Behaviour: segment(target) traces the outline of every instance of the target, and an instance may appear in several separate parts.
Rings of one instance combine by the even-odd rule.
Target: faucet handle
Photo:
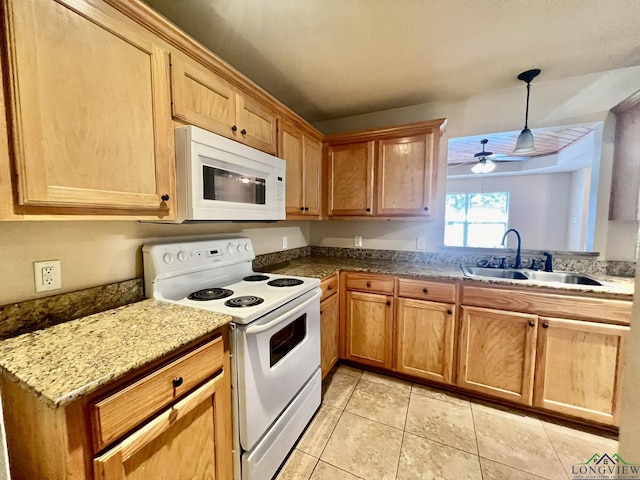
[[[553,270],[553,258],[552,253],[548,251],[544,251],[543,254],[545,256],[544,271],[547,272],[552,272]]]

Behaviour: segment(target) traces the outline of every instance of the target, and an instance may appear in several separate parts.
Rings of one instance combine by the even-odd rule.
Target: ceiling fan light
[[[482,159],[472,167],[471,171],[476,174],[489,173],[493,171],[496,167],[495,163],[488,159]]]
[[[529,128],[524,128],[521,132],[517,139],[516,146],[512,153],[522,154],[526,154],[530,153],[535,152],[534,139],[532,132]]]

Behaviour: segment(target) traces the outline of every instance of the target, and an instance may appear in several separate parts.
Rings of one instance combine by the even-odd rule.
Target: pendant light
[[[533,79],[540,74],[541,70],[539,69],[533,69],[520,73],[517,78],[527,84],[527,97],[526,102],[525,123],[524,128],[518,137],[513,153],[520,154],[525,154],[535,152],[534,139],[532,132],[528,127],[529,95],[530,97],[530,84]]]

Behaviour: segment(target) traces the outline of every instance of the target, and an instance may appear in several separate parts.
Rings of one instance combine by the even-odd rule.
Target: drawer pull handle
[[[546,322],[545,321],[542,325],[542,327],[546,329],[547,328],[549,328],[549,324]]]
[[[427,288],[423,288],[422,290],[424,294],[427,294],[428,293],[428,289]]]
[[[181,377],[175,377],[172,381],[173,387],[176,388],[180,387],[183,383],[183,378]]]
[[[333,286],[331,285],[330,286],[329,284],[328,289],[330,292],[333,288]]]
[[[366,282],[366,286],[369,287],[371,287],[371,283],[370,282]]]
[[[535,322],[533,321],[529,321],[528,325],[531,327],[534,327],[535,326]]]

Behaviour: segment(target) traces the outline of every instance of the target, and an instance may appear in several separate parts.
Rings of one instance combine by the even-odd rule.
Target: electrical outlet
[[[426,237],[417,237],[416,244],[416,248],[419,250],[426,250]]]
[[[354,242],[354,246],[357,247],[362,247],[362,236],[355,236]]]
[[[287,236],[283,236],[282,239],[282,248],[287,248],[288,246],[288,240]]]
[[[53,290],[57,290],[62,288],[61,279],[61,264],[59,260],[48,261],[34,262],[34,268],[35,288],[36,292],[41,292]]]

